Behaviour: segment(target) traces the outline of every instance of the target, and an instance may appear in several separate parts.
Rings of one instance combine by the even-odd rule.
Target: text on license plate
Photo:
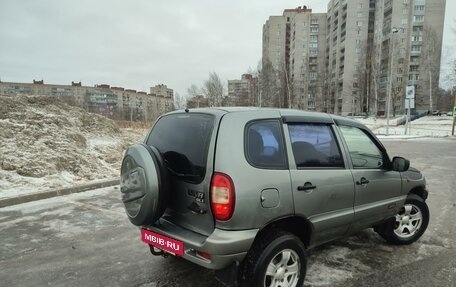
[[[146,243],[158,248],[169,252],[176,255],[181,256],[183,255],[184,247],[183,242],[164,236],[145,229],[141,229],[141,240]]]

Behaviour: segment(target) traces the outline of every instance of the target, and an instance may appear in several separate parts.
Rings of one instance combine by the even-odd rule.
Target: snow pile
[[[426,116],[415,120],[410,123],[410,134],[407,130],[407,137],[442,137],[451,136],[453,117],[451,116],[441,115],[443,116]],[[387,122],[385,118],[369,118],[365,119],[355,118],[359,121],[367,126],[377,135],[386,135],[386,128]],[[399,136],[404,137],[405,133],[405,125],[397,125],[402,119],[402,117],[390,119],[389,133],[390,137]]]
[[[120,164],[123,151],[130,145],[143,139],[144,131],[137,131],[120,129],[115,122],[99,115],[88,113],[81,109],[66,104],[53,97],[37,96],[0,96],[0,198],[32,192],[71,185],[91,180],[115,177],[119,176]]]

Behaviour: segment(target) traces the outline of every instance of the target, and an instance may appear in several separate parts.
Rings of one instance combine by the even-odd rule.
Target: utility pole
[[[452,129],[452,136],[454,136],[455,127],[456,121],[456,95],[454,95],[454,105],[452,114],[453,118]],[[454,94],[454,87],[452,90],[452,94]]]

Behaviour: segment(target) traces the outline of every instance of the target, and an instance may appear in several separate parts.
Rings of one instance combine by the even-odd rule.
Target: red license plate
[[[146,243],[160,249],[179,256],[183,256],[184,246],[183,242],[176,240],[166,236],[144,229],[141,229],[141,240]]]

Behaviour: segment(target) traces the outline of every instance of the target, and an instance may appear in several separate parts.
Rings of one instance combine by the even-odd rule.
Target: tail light
[[[228,175],[220,173],[214,173],[211,183],[210,196],[212,212],[216,220],[225,221],[230,219],[234,211],[235,203],[235,194],[234,185],[231,178]]]

